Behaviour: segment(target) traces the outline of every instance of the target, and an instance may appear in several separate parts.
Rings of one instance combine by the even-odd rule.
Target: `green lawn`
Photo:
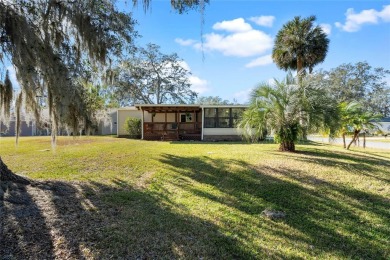
[[[390,259],[390,151],[357,148],[347,151],[338,146],[321,145],[313,143],[297,146],[297,153],[278,153],[276,144],[209,143],[187,142],[158,142],[122,139],[110,137],[82,137],[76,138],[60,137],[56,149],[52,151],[49,137],[33,138],[21,137],[19,145],[15,147],[14,139],[2,137],[0,141],[0,155],[11,170],[34,179],[55,181],[77,186],[81,193],[70,198],[79,204],[80,218],[88,218],[89,222],[102,221],[88,231],[80,231],[84,237],[78,237],[78,231],[68,231],[76,237],[68,238],[79,241],[79,249],[92,258],[145,258],[248,259],[281,258],[356,259]],[[282,211],[287,215],[284,219],[270,220],[261,213],[266,209]]]
[[[390,143],[390,137],[367,137],[366,140],[366,142],[379,142]]]

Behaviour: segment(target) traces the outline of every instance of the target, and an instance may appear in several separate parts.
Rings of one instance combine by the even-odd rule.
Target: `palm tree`
[[[350,129],[352,129],[353,135],[353,137],[350,143],[348,144],[347,149],[349,149],[352,144],[353,143],[357,140],[359,135],[362,131],[366,132],[366,130],[373,129],[377,127],[377,126],[374,121],[378,121],[381,117],[381,115],[372,113],[364,110],[363,108],[358,102],[357,105],[353,105],[355,106],[354,114],[351,114],[347,124]],[[364,136],[364,147],[365,145],[365,134]]]
[[[320,26],[315,26],[314,23],[317,17],[313,16],[303,19],[299,16],[297,16],[291,21],[287,22],[277,34],[272,54],[272,58],[278,67],[284,70],[294,69],[299,73],[303,73],[304,69],[308,68],[310,73],[312,72],[314,66],[324,61],[328,48],[329,40]]]
[[[295,141],[297,140],[299,128],[299,111],[300,107],[299,102],[299,89],[294,79],[290,73],[283,82],[275,80],[273,85],[263,83],[253,90],[251,97],[251,106],[244,112],[242,120],[239,124],[238,127],[243,130],[244,137],[254,141],[263,136],[265,128],[274,133],[276,142],[280,143],[279,150],[282,151],[295,151]]]
[[[360,133],[363,131],[364,137],[363,145],[365,148],[365,132],[370,129],[373,129],[377,127],[376,121],[381,118],[381,115],[365,111],[361,103],[354,101],[347,103],[348,102],[343,102],[338,106],[340,115],[338,125],[338,133],[342,136],[344,148],[349,149],[352,144],[358,139]],[[345,137],[348,133],[352,133],[353,137],[351,141],[347,147]]]
[[[295,144],[303,127],[311,131],[316,132],[320,130],[326,130],[333,135],[337,119],[337,107],[327,93],[326,89],[321,85],[317,84],[308,77],[305,78],[299,86],[297,83],[297,79],[293,77],[291,73],[289,73],[283,81],[274,80],[274,84],[270,84],[264,83],[255,88],[251,94],[250,107],[244,112],[242,120],[238,125],[246,139],[254,142],[264,137],[264,132],[273,133],[276,142],[280,143],[279,151],[295,151]],[[307,118],[304,126],[300,121],[301,113],[304,112]]]

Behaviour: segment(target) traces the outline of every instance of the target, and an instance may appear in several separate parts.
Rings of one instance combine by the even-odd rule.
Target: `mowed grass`
[[[366,140],[366,142],[378,142],[389,143],[390,146],[390,137],[367,137]]]
[[[11,170],[34,179],[77,182],[85,186],[85,200],[90,196],[97,196],[101,202],[95,205],[96,214],[108,209],[114,212],[105,227],[101,227],[102,236],[88,244],[91,252],[99,250],[97,257],[132,258],[265,259],[299,258],[336,259],[390,259],[390,154],[389,150],[357,149],[347,151],[338,146],[321,145],[313,143],[297,146],[297,153],[278,153],[276,144],[216,143],[181,142],[157,142],[121,139],[110,137],[60,137],[55,152],[51,147],[49,137],[23,137],[16,148],[13,138],[0,138],[0,155]],[[265,209],[283,211],[286,215],[284,219],[272,220],[261,214]]]

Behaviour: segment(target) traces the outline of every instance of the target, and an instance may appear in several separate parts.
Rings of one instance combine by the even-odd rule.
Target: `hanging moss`
[[[11,106],[13,98],[13,87],[11,82],[9,78],[9,72],[7,69],[5,78],[4,83],[0,83],[0,103],[1,107],[0,110],[2,117],[3,121],[8,122],[10,116]]]
[[[19,121],[22,106],[27,111],[32,113],[39,122],[40,108],[36,96],[47,97],[46,102],[50,109],[53,143],[59,126],[68,126],[73,128],[73,133],[78,132],[78,128],[84,124],[87,129],[91,121],[91,116],[86,108],[83,86],[76,79],[82,75],[84,67],[79,60],[87,59],[98,67],[100,71],[105,71],[106,62],[110,56],[120,54],[131,48],[134,38],[137,34],[134,30],[134,20],[127,14],[119,12],[115,9],[113,1],[106,0],[64,1],[54,1],[50,0],[42,1],[13,0],[9,1],[0,1],[0,38],[1,60],[5,57],[11,61],[15,67],[17,80],[21,88],[21,93],[18,97],[16,112]],[[9,116],[10,106],[12,99],[12,85],[7,83],[11,81],[5,81],[0,87],[0,94],[1,110],[5,116]],[[20,122],[16,125],[20,126]]]

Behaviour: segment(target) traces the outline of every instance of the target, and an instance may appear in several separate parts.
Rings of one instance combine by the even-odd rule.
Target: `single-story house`
[[[243,112],[248,107],[243,105],[196,105],[148,104],[142,104],[131,107],[118,109],[117,118],[118,137],[124,137],[128,135],[123,127],[126,119],[132,117],[141,119],[142,135],[142,139],[147,140],[195,140],[214,141],[218,140],[225,141],[241,140],[241,135],[236,125]]]

